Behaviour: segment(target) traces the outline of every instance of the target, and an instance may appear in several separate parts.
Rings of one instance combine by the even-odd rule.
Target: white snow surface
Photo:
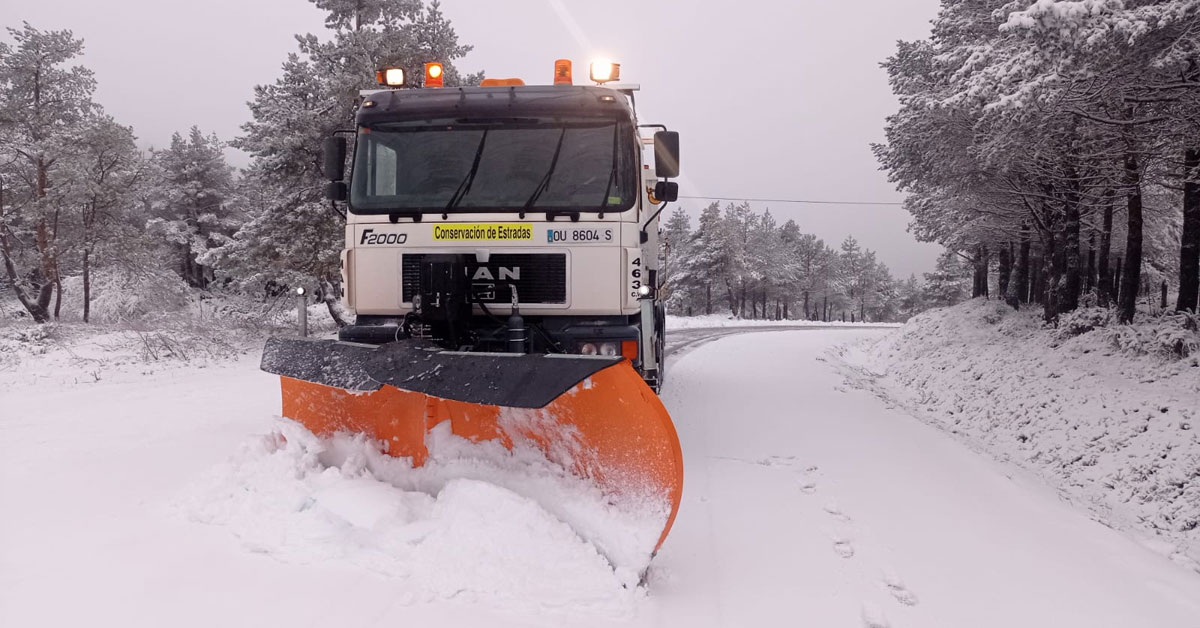
[[[0,388],[0,626],[396,626],[819,626],[823,627],[1048,626],[1195,628],[1200,621],[1200,576],[1095,521],[1027,472],[990,459],[869,393],[844,387],[844,376],[824,358],[831,347],[882,337],[886,330],[808,330],[734,334],[676,353],[663,397],[679,428],[686,468],[684,500],[673,532],[651,566],[646,587],[628,587],[627,574],[612,566],[585,523],[603,524],[604,509],[547,507],[543,501],[560,490],[587,503],[588,496],[531,455],[478,450],[441,433],[435,448],[446,457],[420,470],[380,456],[372,444],[346,436],[321,440],[279,417],[279,387],[250,357],[195,371],[177,369],[51,385]],[[610,529],[607,553],[620,556],[621,540],[638,537]]]
[[[277,299],[264,303],[226,297],[192,302],[188,312],[164,314],[149,320],[134,320],[108,324],[69,322],[38,325],[24,319],[12,320],[4,317],[3,312],[20,306],[0,307],[0,390],[38,387],[53,389],[83,385],[120,382],[135,383],[171,371],[193,371],[221,365],[239,357],[260,355],[264,334],[295,334],[297,313],[289,304],[290,299]],[[314,336],[335,337],[336,328],[324,304],[313,304],[307,309],[310,331]],[[129,297],[140,302],[142,297]]]
[[[802,320],[775,320],[743,319],[721,314],[710,314],[712,315],[686,316],[668,315],[666,321],[668,330],[723,328],[767,327],[799,327],[832,328],[850,327],[855,328],[896,328],[901,325],[893,323],[844,323],[836,321],[827,322]]]
[[[1164,358],[1163,345],[1200,347],[1200,334],[1181,329],[1170,320],[1148,320],[1134,326],[1107,326],[1105,313],[1084,311],[1065,319],[1057,330],[1042,327],[1040,311],[1016,311],[996,301],[977,300],[919,315],[899,333],[836,352],[850,367],[847,371],[851,384],[877,392],[887,402],[903,407],[934,426],[957,435],[966,445],[1034,472],[1068,499],[1089,509],[1100,521],[1138,534],[1138,539],[1200,573],[1200,355]]]

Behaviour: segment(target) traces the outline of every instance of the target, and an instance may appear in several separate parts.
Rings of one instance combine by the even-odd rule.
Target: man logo
[[[407,239],[407,234],[401,233],[377,233],[372,229],[364,229],[360,241],[360,245],[402,245],[406,243]]]
[[[521,269],[518,267],[507,268],[503,267],[498,267],[498,277],[494,276],[491,270],[486,267],[482,266],[477,269],[472,277],[472,281],[486,280],[497,281],[520,281]]]

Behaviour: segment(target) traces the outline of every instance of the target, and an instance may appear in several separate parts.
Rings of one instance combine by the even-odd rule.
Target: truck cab
[[[387,80],[380,90],[363,91],[357,112],[349,174],[345,173],[347,142],[341,137],[330,138],[323,147],[330,200],[346,206],[346,244],[342,255],[343,305],[357,316],[354,324],[339,331],[340,340],[376,344],[416,338],[450,351],[624,356],[656,392],[663,379],[664,309],[660,301],[658,223],[663,207],[678,196],[678,135],[660,126],[639,125],[634,104],[636,86],[600,81],[598,85],[570,85],[569,63],[565,82],[557,62],[555,85],[528,86],[515,79],[486,81],[479,87],[432,88],[427,64],[425,88],[411,89]],[[395,74],[382,69],[381,80]]]

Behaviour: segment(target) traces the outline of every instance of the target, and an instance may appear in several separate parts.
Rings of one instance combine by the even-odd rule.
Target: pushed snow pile
[[[344,562],[405,581],[397,592],[401,601],[418,602],[452,598],[462,601],[483,600],[521,607],[560,608],[624,616],[638,594],[637,583],[649,560],[666,515],[637,505],[615,504],[590,485],[548,462],[535,448],[518,446],[513,452],[496,443],[472,443],[452,435],[446,422],[432,432],[431,457],[422,468],[382,453],[374,441],[348,435],[320,439],[296,423],[283,420],[277,432],[246,445],[238,456],[216,469],[179,504],[183,514],[194,521],[228,527],[251,550],[296,563]]]
[[[932,424],[960,436],[994,456],[1031,469],[1073,501],[1087,505],[1102,521],[1140,534],[1146,542],[1172,555],[1177,561],[1200,570],[1200,355],[1200,332],[1196,332],[1195,317],[1177,314],[1144,318],[1132,326],[1117,326],[1103,310],[1086,310],[1064,317],[1057,329],[1045,328],[1035,310],[1017,312],[996,301],[978,300],[922,314],[892,335],[854,347],[838,349],[850,383],[869,389]]]

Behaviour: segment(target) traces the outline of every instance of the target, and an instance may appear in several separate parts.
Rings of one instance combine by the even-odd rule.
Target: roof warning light
[[[554,85],[573,85],[572,68],[572,62],[568,59],[559,59],[555,61],[554,80]]]
[[[424,86],[428,88],[440,88],[444,87],[444,81],[443,64],[436,62],[425,63],[425,81]]]

